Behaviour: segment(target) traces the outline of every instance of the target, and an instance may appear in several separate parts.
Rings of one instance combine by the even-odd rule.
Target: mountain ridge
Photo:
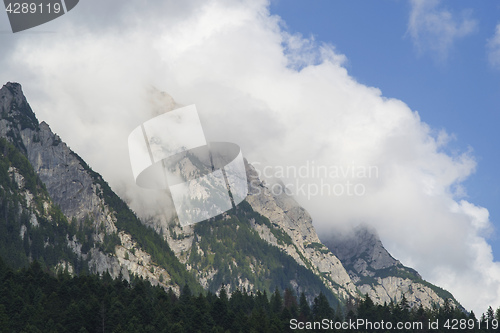
[[[322,236],[323,242],[341,261],[356,285],[361,292],[370,296],[374,302],[379,303],[400,302],[404,296],[411,307],[422,305],[427,308],[437,305],[443,306],[445,300],[451,299],[455,306],[462,308],[460,304],[456,301],[451,293],[424,280],[416,270],[405,266],[385,249],[375,229],[367,224],[361,224],[346,233],[333,233]]]
[[[429,288],[415,271],[405,268],[404,273],[413,274],[414,280],[398,276],[398,271],[387,271],[385,277],[380,277],[383,269],[400,268],[391,254],[387,267],[377,267],[379,276],[370,276],[366,270],[358,272],[345,258],[350,257],[337,248],[325,246],[318,236],[307,211],[286,195],[273,195],[260,179],[252,166],[246,162],[249,190],[249,196],[240,206],[208,221],[182,228],[174,223],[165,224],[164,217],[157,217],[147,221],[138,219],[136,215],[97,172],[93,171],[87,163],[67,146],[58,135],[54,134],[45,122],[39,122],[17,83],[7,83],[0,91],[0,136],[6,139],[26,157],[52,200],[58,205],[71,230],[66,241],[67,246],[91,272],[101,274],[108,271],[113,278],[122,277],[129,280],[132,273],[178,293],[186,282],[196,291],[209,290],[217,293],[225,283],[229,291],[241,290],[256,291],[262,288],[272,294],[274,287],[285,288],[290,287],[297,293],[306,292],[310,301],[321,292],[327,295],[332,304],[345,305],[348,300],[368,293],[377,303],[408,296],[414,306],[424,304],[429,307],[433,304],[443,304],[449,293],[441,297],[436,293],[416,294],[413,290]],[[67,270],[77,272],[75,264],[68,261],[60,263]],[[369,244],[373,248],[384,248],[379,240]],[[357,249],[363,253],[354,253],[359,260],[367,250]],[[172,98],[168,98],[170,108],[177,105]],[[246,243],[240,235],[246,235],[252,242]],[[237,244],[231,239],[242,239]],[[349,252],[347,245],[341,248]],[[426,297],[425,302],[418,297]]]
[[[178,261],[174,254],[169,251],[168,244],[153,231],[144,226],[123,201],[111,189],[101,176],[95,172],[53,132],[45,122],[39,123],[22,92],[21,85],[14,83],[7,83],[0,91],[1,114],[0,125],[0,137],[4,137],[23,153],[28,159],[37,175],[42,181],[50,196],[59,207],[69,222],[81,231],[66,241],[67,245],[81,258],[89,264],[89,271],[101,274],[108,271],[114,279],[120,275],[129,280],[129,272],[148,279],[154,284],[171,287],[178,293],[186,281],[191,281],[193,290],[201,290],[193,278]],[[135,230],[136,235],[127,234],[131,230]],[[147,235],[140,239],[136,239],[139,235]],[[168,272],[164,269],[172,265]],[[122,240],[128,247],[123,247]],[[142,251],[146,248],[150,251]]]

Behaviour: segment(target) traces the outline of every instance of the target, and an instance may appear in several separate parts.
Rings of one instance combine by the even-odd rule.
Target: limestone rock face
[[[325,245],[342,261],[348,272],[355,282],[359,281],[362,276],[374,276],[377,270],[379,270],[395,266],[403,266],[400,262],[392,257],[384,247],[375,230],[367,226],[363,225],[355,228],[351,233],[346,235],[338,233],[333,233],[325,239],[323,239]]]
[[[106,233],[110,234],[117,231],[114,223],[116,219],[109,211],[108,207],[99,196],[100,186],[94,183],[85,163],[55,134],[45,122],[39,123],[26,100],[19,84],[7,83],[0,91],[1,110],[0,127],[0,136],[6,138],[24,151],[35,171],[44,184],[52,200],[59,206],[66,217],[70,220],[81,221],[86,218],[93,220],[95,225],[104,225]],[[103,240],[104,234],[97,235]]]
[[[278,244],[268,227],[256,226],[261,238],[272,244],[281,248],[301,265],[307,267],[322,279],[326,286],[343,298],[357,297],[357,289],[339,259],[322,244],[312,224],[312,219],[305,209],[300,206],[293,198],[286,195],[284,191],[274,191],[281,193],[275,196],[259,178],[255,168],[246,162],[246,167],[249,186],[249,194],[246,200],[256,212],[268,218],[274,228],[281,230],[290,236],[292,244]]]
[[[385,278],[376,278],[376,283],[372,284],[363,284],[357,287],[364,294],[368,294],[373,301],[378,304],[390,303],[391,301],[400,302],[404,295],[410,307],[419,306],[421,303],[424,308],[431,308],[435,305],[443,306],[445,301],[444,299],[437,294],[434,290],[427,286],[407,278],[403,278],[394,276],[390,276]]]
[[[393,258],[383,245],[375,229],[361,224],[348,233],[332,233],[323,239],[324,244],[339,258],[362,294],[368,294],[373,301],[379,304],[393,302],[400,302],[404,296],[411,307],[421,305],[428,308],[434,305],[444,305],[445,299],[450,298],[452,302],[459,306],[451,294],[424,281],[416,271],[403,265],[400,261]]]
[[[115,214],[111,212],[102,195],[103,190],[93,177],[101,177],[90,169],[88,165],[63,142],[60,137],[52,132],[48,124],[44,122],[39,123],[28,103],[19,84],[15,83],[8,83],[0,89],[0,137],[4,137],[26,155],[34,170],[45,186],[53,202],[58,205],[63,213],[71,223],[81,224],[85,221],[91,221],[94,231],[92,237],[98,243],[102,243],[106,235],[117,234]],[[83,259],[91,258],[89,262],[90,271],[101,274],[108,271],[114,279],[121,274],[125,279],[129,280],[129,273],[149,279],[153,284],[160,284],[166,287],[170,279],[170,275],[163,269],[152,263],[150,256],[135,243],[131,243],[132,236],[121,231],[119,235],[122,245],[116,247],[114,252],[106,253],[95,247],[90,249],[89,253],[83,254],[81,244],[75,239],[68,239],[68,246]],[[70,273],[73,269],[67,262],[62,262],[57,266],[67,268]],[[16,179],[20,184],[23,180],[18,175]],[[36,217],[31,222],[36,225]],[[30,195],[26,193],[28,202]],[[128,252],[135,251],[135,255]],[[16,173],[13,169],[14,178]]]
[[[27,150],[27,156],[36,172],[44,183],[53,200],[58,204],[65,215],[70,219],[75,218],[79,221],[85,218],[92,218],[98,226],[103,224],[108,234],[116,232],[115,219],[99,195],[102,190],[99,185],[95,183],[79,157],[55,134],[46,123],[42,122],[39,126],[39,131],[28,129],[21,131],[21,137]]]

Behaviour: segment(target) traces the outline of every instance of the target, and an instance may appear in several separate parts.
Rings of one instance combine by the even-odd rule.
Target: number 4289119
[[[58,14],[62,9],[60,3],[36,4],[38,3],[9,3],[6,8],[6,12],[10,14],[26,14],[30,13],[33,14],[37,13],[39,14],[46,13],[50,14],[53,13]]]

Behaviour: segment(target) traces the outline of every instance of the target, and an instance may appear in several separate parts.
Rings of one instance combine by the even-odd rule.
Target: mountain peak
[[[23,92],[22,87],[19,83],[11,82],[7,82],[0,90],[0,106],[1,118],[11,122],[13,126],[15,124],[22,129],[29,128],[33,130],[37,129],[39,123],[35,115],[26,99]]]
[[[17,105],[21,105],[27,102],[23,92],[21,84],[14,82],[7,82],[2,88],[0,91],[4,92],[4,94],[2,94],[2,100],[6,97],[3,97],[9,93],[10,93],[11,97],[11,101],[15,101]]]
[[[364,224],[356,227],[350,232],[343,234],[338,232],[333,234],[327,239],[323,239],[325,245],[346,265],[353,268],[356,274],[367,275],[372,275],[372,270],[377,270],[395,266],[402,265],[399,261],[393,258],[390,254],[384,247],[376,231],[373,227]]]
[[[16,82],[7,82],[4,86],[8,88],[12,93],[16,92],[20,92],[22,95],[22,88],[21,84],[20,84]]]

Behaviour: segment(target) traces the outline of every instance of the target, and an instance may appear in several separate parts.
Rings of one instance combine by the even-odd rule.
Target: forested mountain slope
[[[0,135],[3,147],[2,164],[3,168],[2,187],[2,204],[5,208],[1,223],[11,237],[8,246],[16,246],[16,251],[5,253],[6,256],[24,258],[20,260],[7,260],[15,267],[26,265],[30,260],[41,259],[52,268],[56,266],[77,273],[82,270],[100,274],[107,272],[115,278],[121,275],[127,280],[133,274],[165,287],[171,287],[178,292],[185,283],[189,283],[194,290],[202,291],[194,278],[178,260],[163,238],[144,225],[128,207],[110,188],[100,175],[95,172],[55,134],[45,122],[39,123],[22,92],[20,84],[8,83],[0,90]],[[19,249],[20,242],[25,245]]]

